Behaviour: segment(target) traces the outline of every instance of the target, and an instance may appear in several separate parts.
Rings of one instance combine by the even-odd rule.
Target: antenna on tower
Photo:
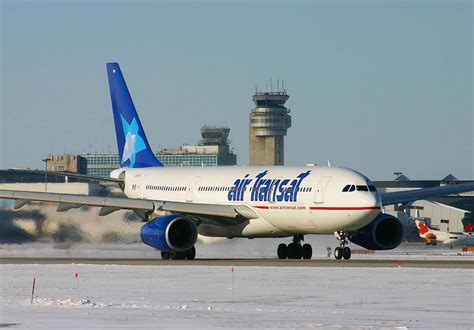
[[[279,79],[277,79],[277,91],[279,92],[280,91],[279,84]]]
[[[272,85],[272,79],[270,76],[270,92],[273,92]]]

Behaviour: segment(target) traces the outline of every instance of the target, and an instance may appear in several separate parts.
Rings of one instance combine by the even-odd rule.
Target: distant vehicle
[[[389,250],[397,247],[403,239],[403,227],[399,219],[381,211],[385,205],[403,204],[422,199],[470,191],[474,191],[474,183],[456,184],[450,186],[380,193],[369,178],[357,171],[341,167],[302,166],[298,167],[279,166],[225,167],[166,167],[156,158],[150,147],[118,63],[107,63],[107,70],[120,164],[120,168],[113,171],[107,180],[118,183],[127,198],[122,198],[5,190],[0,190],[0,198],[15,200],[15,210],[32,201],[39,201],[57,203],[59,212],[87,205],[101,207],[99,215],[104,216],[121,209],[132,210],[146,222],[141,229],[141,238],[144,243],[161,251],[162,259],[195,259],[197,235],[231,238],[293,237],[289,245],[282,243],[278,246],[277,255],[279,259],[310,259],[312,255],[312,245],[301,243],[307,234],[335,234],[340,244],[334,250],[335,259],[351,259],[351,249],[346,245],[350,242],[371,250]],[[163,116],[159,122],[150,122],[149,126],[157,131],[164,125],[173,125]],[[177,125],[175,130],[177,137],[181,133]],[[371,130],[368,126],[362,130]]]
[[[425,221],[421,219],[414,220],[421,238],[425,239],[426,245],[437,245],[438,241],[446,245],[461,246],[474,246],[474,237],[473,233],[469,232],[447,232],[433,229],[428,226]]]

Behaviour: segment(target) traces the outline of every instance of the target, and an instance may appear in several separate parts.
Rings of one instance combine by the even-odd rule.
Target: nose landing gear
[[[283,243],[278,246],[277,253],[279,259],[302,259],[300,258],[307,259],[311,259],[312,255],[312,248],[310,244],[301,245],[301,241],[305,240],[302,234],[293,236],[293,242],[288,245]]]
[[[351,258],[351,249],[347,246],[345,246],[349,243],[347,239],[347,233],[342,231],[339,231],[334,233],[335,237],[340,241],[339,245],[341,246],[335,248],[334,253],[335,259],[339,260],[343,259],[347,260]]]

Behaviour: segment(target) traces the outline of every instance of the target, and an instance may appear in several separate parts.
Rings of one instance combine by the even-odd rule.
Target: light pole
[[[47,169],[48,161],[51,159],[47,158],[46,159],[42,159],[42,160],[45,164],[45,174],[44,172],[45,176],[45,192],[47,192],[47,173],[48,167]]]

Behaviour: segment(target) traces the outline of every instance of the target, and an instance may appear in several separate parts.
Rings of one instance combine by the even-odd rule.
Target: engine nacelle
[[[143,225],[141,231],[141,238],[144,243],[159,250],[166,252],[181,252],[190,249],[196,243],[198,231],[194,221],[186,217],[173,214],[159,217]]]
[[[403,226],[399,219],[390,215],[381,213],[376,219],[366,226],[351,234],[349,238],[350,241],[367,249],[372,250],[388,250],[393,249],[400,245],[404,235],[404,231]]]

